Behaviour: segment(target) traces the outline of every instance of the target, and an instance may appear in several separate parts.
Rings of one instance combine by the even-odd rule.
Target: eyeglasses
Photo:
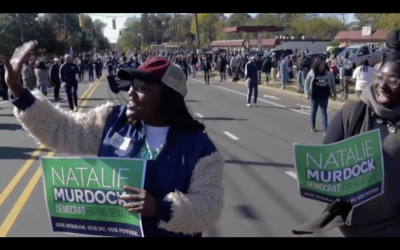
[[[397,88],[400,82],[400,79],[393,77],[386,77],[380,73],[375,73],[374,76],[374,81],[378,83],[382,83],[385,82],[387,83],[389,87],[393,88]]]

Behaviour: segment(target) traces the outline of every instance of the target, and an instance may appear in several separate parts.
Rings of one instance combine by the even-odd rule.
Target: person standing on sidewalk
[[[274,82],[278,81],[277,80],[277,75],[278,61],[276,57],[276,54],[274,53],[272,53],[271,58],[271,77]]]
[[[357,97],[360,98],[362,91],[369,86],[373,82],[373,78],[375,71],[373,67],[369,66],[369,63],[367,59],[366,59],[363,64],[359,66],[354,70],[352,78],[356,80],[355,92]]]
[[[196,76],[196,66],[198,62],[198,56],[196,52],[193,52],[190,58],[190,66],[191,76],[194,77]]]
[[[226,80],[226,72],[227,64],[228,64],[226,59],[225,56],[221,55],[220,55],[217,61],[216,65],[216,69],[218,70],[220,78],[220,82]]]
[[[279,73],[281,81],[282,86],[281,87],[282,90],[285,89],[286,86],[289,82],[289,72],[288,68],[289,58],[288,60],[289,56],[287,55],[283,55],[279,64]]]
[[[342,62],[339,70],[341,87],[341,93],[342,91],[341,99],[348,99],[349,87],[350,80],[353,74],[353,63],[349,58],[349,53],[347,52]]]
[[[60,79],[63,84],[65,87],[67,97],[69,105],[70,110],[72,110],[77,111],[78,103],[77,90],[78,92],[78,80],[80,72],[79,69],[78,65],[72,62],[72,58],[69,54],[65,55],[65,62],[60,68]]]
[[[310,101],[311,111],[311,129],[310,127],[311,132],[315,132],[316,118],[316,114],[319,106],[321,110],[323,131],[327,131],[328,123],[327,111],[329,98],[331,94],[336,101],[336,85],[335,80],[332,74],[327,70],[326,65],[326,60],[321,56],[315,58],[315,61],[313,69],[311,69],[307,76],[305,81],[304,90],[307,96]]]
[[[254,92],[253,100],[255,108],[257,103],[258,89],[258,69],[256,64],[256,60],[258,60],[254,57],[251,57],[250,61],[245,65],[245,75],[246,83],[248,87],[247,98],[247,106],[251,108],[251,98]]]
[[[50,67],[49,72],[50,80],[52,83],[54,87],[54,101],[58,101],[62,99],[62,98],[59,97],[61,83],[59,75],[60,69],[59,59],[58,58],[54,58],[54,62]]]
[[[299,61],[298,66],[297,82],[298,88],[298,93],[304,93],[304,86],[305,80],[311,68],[311,59],[305,56],[305,52],[303,51],[302,50],[300,58],[297,60]]]
[[[266,82],[265,82],[267,85],[270,79],[271,71],[272,61],[271,57],[265,57],[263,60],[262,66],[261,69],[262,73],[264,73],[266,77]],[[262,77],[261,76],[260,74],[260,81]]]

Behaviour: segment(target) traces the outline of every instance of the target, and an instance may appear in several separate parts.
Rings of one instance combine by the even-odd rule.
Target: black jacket
[[[76,74],[80,74],[79,66],[77,64],[73,63],[65,63],[60,66],[60,78],[61,82],[64,82],[68,84],[73,83],[77,83],[76,76]]]
[[[50,78],[51,82],[55,83],[59,83],[60,81],[60,65],[57,63],[55,63],[51,65],[49,71]]]

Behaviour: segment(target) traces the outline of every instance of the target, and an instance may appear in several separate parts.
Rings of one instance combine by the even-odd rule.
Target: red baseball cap
[[[144,62],[136,69],[132,69],[126,68],[119,70],[117,76],[122,80],[130,80],[137,79],[144,82],[161,82],[179,93],[184,97],[187,95],[188,89],[187,91],[186,76],[181,67],[165,58],[161,57],[152,57]]]

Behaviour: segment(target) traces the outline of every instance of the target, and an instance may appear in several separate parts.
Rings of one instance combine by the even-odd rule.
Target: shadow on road
[[[292,164],[286,164],[271,162],[254,162],[250,161],[232,160],[226,160],[225,163],[229,164],[246,165],[260,166],[271,167],[286,167],[291,168],[295,166]]]
[[[193,103],[202,102],[201,100],[185,100],[185,102],[189,102]]]
[[[16,124],[4,123],[0,123],[0,130],[9,130],[16,131],[21,129],[22,127],[21,125],[14,123]],[[11,116],[13,116],[12,114]]]
[[[199,119],[203,120],[218,121],[248,121],[248,119],[235,118],[225,117],[205,117],[203,118],[196,118]]]
[[[14,117],[14,114],[0,114],[0,117]]]
[[[14,159],[21,160],[27,160],[31,157],[31,153],[32,153],[37,149],[35,148],[31,148],[11,147],[1,147],[0,145],[0,159],[3,160],[16,160]],[[48,152],[51,150],[47,149],[43,149],[42,152]]]
[[[259,216],[256,213],[250,206],[246,205],[239,205],[235,207],[235,208],[241,216],[247,219],[254,220],[259,220]]]

